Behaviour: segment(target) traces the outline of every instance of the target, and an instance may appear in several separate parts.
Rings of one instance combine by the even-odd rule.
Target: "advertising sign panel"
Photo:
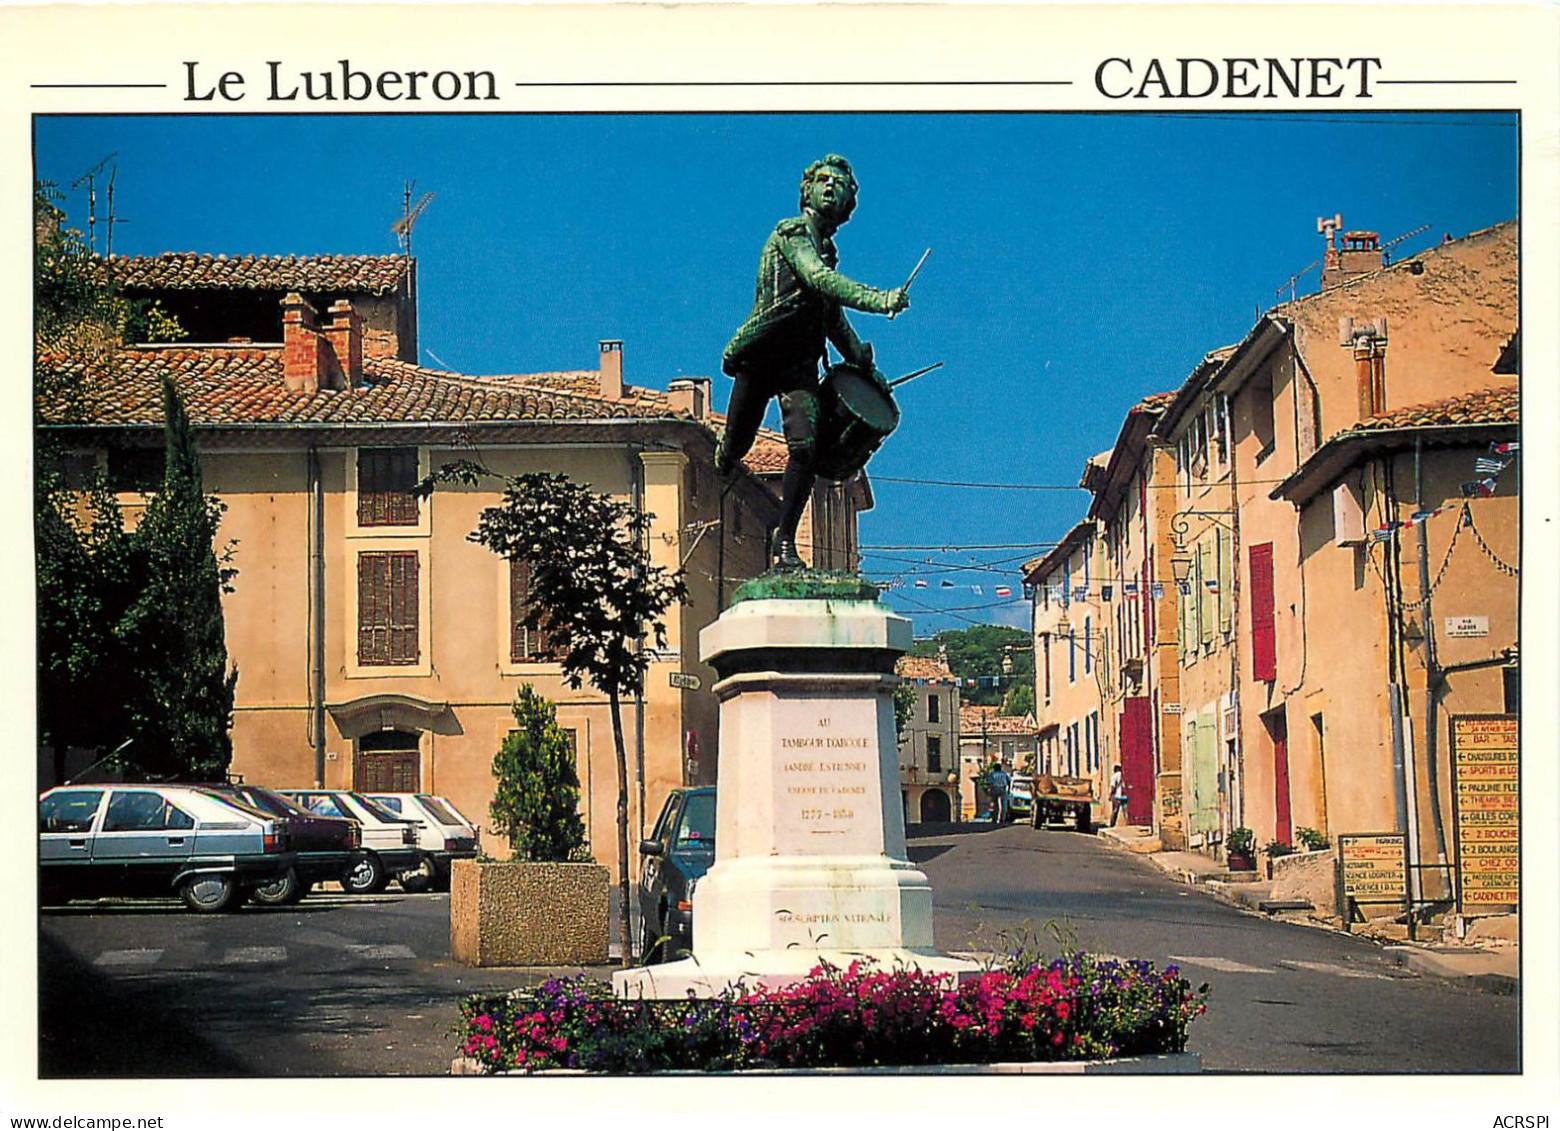
[[[1519,898],[1519,772],[1517,716],[1513,715],[1466,715],[1452,718],[1452,761],[1459,888],[1458,905],[1462,914],[1516,908]]]

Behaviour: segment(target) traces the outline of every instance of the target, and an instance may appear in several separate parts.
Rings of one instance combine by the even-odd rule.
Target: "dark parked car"
[[[416,823],[400,819],[357,792],[345,790],[286,790],[288,798],[314,813],[356,821],[361,826],[361,845],[341,883],[350,894],[371,894],[383,890],[391,877],[416,868],[418,860]]]
[[[642,861],[638,900],[641,917],[641,957],[646,963],[671,960],[692,950],[692,896],[698,880],[715,861],[716,791],[712,786],[672,790],[650,836],[639,844]]]
[[[292,847],[296,857],[294,866],[275,882],[255,888],[252,894],[255,902],[267,905],[284,905],[303,899],[317,882],[344,880],[361,846],[361,828],[355,820],[318,814],[303,808],[284,796],[266,788],[246,783],[234,783],[201,787],[220,796],[235,797],[256,810],[287,819],[290,827]]]
[[[39,797],[40,893],[44,904],[104,896],[180,896],[192,911],[213,912],[237,908],[254,888],[276,881],[294,866],[287,820],[255,810],[235,798],[224,798],[190,786],[112,785],[58,787]]]

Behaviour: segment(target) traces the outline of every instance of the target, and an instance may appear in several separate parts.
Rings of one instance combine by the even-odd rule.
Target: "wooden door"
[[[1274,769],[1275,839],[1282,844],[1292,844],[1293,831],[1292,826],[1286,717],[1281,707],[1264,718],[1273,745]]]

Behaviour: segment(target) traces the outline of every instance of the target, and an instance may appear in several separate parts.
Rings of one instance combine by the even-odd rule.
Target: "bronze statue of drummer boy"
[[[760,256],[753,307],[724,350],[722,368],[736,382],[727,410],[727,423],[716,452],[717,472],[728,476],[751,447],[771,397],[780,397],[788,460],[782,483],[781,510],[770,551],[771,565],[792,569],[802,566],[795,544],[797,527],[815,481],[819,414],[820,365],[831,342],[848,364],[875,375],[872,347],[859,339],[844,314],[844,307],[891,316],[909,307],[905,289],[881,290],[853,281],[836,270],[838,256],[832,236],[850,217],[856,204],[857,184],[847,159],[831,153],[808,167],[801,180],[801,215],[780,221],[766,240]]]

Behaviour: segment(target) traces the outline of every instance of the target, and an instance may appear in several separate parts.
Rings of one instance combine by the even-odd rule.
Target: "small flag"
[[[1511,461],[1487,457],[1478,457],[1475,461],[1475,473],[1482,476],[1500,475],[1509,465]]]
[[[947,579],[942,579],[940,583],[940,588],[950,589],[955,588],[955,584],[951,581]]]
[[[1391,530],[1388,528],[1379,528],[1371,532],[1371,538],[1373,542],[1378,543],[1389,541],[1391,537]]]
[[[1073,600],[1078,601],[1083,601],[1087,599],[1088,593],[1087,586],[1075,586],[1072,593]]]
[[[1064,600],[1065,592],[1062,586],[1054,585],[1048,588],[1049,599],[1053,601],[1060,602]]]
[[[1492,477],[1481,480],[1466,482],[1461,485],[1461,491],[1464,497],[1475,498],[1483,498],[1493,496],[1496,485],[1495,481]]]
[[[1432,517],[1438,512],[1434,510],[1422,510],[1411,513],[1410,522],[1416,524],[1422,523]]]
[[[1012,592],[1010,586],[998,586],[995,590],[995,595],[998,597],[1010,597]]]
[[[1191,591],[1190,581],[1178,581],[1177,584],[1179,593],[1184,596],[1189,595]]]
[[[1135,582],[1127,582],[1123,584],[1123,590],[1124,596],[1131,597],[1136,597],[1138,594],[1138,584]]]
[[[918,578],[914,582],[914,588],[923,589],[928,587],[926,580]]]
[[[1205,579],[1204,584],[1207,591],[1214,593],[1218,593],[1219,589],[1219,582],[1215,579]]]
[[[983,587],[977,584],[972,586],[973,592],[977,595],[983,595]]]
[[[1489,449],[1492,454],[1501,455],[1514,454],[1519,452],[1519,441],[1512,441],[1510,442],[1492,442]]]
[[[1151,589],[1151,595],[1152,599],[1157,600],[1163,599],[1165,595],[1165,589],[1163,583],[1153,583]]]
[[[1101,600],[1104,602],[1111,602],[1113,599],[1113,587],[1107,585],[1101,587]]]

